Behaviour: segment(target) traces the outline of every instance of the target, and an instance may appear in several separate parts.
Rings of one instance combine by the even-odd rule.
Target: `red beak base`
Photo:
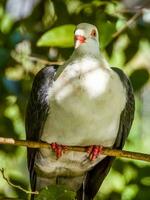
[[[86,38],[85,37],[80,35],[76,35],[75,37],[75,41],[79,41],[80,43],[81,44],[85,42]]]
[[[84,36],[80,35],[75,35],[75,48],[78,48],[81,44],[85,43],[86,38]]]

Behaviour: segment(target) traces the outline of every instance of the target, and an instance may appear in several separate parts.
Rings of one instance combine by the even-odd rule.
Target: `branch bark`
[[[150,162],[150,155],[148,154],[136,152],[127,151],[123,150],[112,149],[107,147],[103,147],[102,152],[103,155],[111,156],[116,157],[120,157],[132,159],[144,161]],[[41,142],[30,141],[24,140],[16,140],[12,138],[6,138],[0,137],[0,144],[6,144],[18,146],[25,146],[29,148],[51,148],[49,143]],[[71,146],[67,146],[65,149],[68,151],[75,151],[82,152],[86,152],[88,147]]]

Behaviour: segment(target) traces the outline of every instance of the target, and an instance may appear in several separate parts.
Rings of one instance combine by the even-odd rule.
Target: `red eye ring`
[[[91,33],[91,36],[96,37],[96,30],[94,28]]]

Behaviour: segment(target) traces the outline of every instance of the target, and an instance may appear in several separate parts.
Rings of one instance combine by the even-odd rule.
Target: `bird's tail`
[[[90,171],[87,174],[85,181],[82,185],[80,189],[78,190],[77,195],[77,200],[93,200],[100,187],[109,171],[111,166],[114,159],[115,158],[110,157],[106,157],[100,162]]]
[[[35,171],[33,171],[31,182],[31,190],[34,191],[36,190],[36,180],[37,176]],[[30,200],[34,200],[35,196],[35,194],[31,194],[30,199]]]

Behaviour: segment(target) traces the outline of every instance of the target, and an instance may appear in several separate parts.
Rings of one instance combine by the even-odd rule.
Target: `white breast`
[[[112,146],[117,136],[120,119],[120,115],[125,105],[126,99],[126,93],[119,78],[117,74],[110,69],[106,68],[102,66],[96,61],[88,59],[83,59],[80,63],[76,63],[67,66],[67,67],[59,77],[54,84],[49,94],[50,102],[50,113],[47,120],[44,128],[44,132],[42,136],[42,140],[49,142],[56,142],[60,144],[69,145],[81,145],[85,146],[94,144],[108,146]]]

